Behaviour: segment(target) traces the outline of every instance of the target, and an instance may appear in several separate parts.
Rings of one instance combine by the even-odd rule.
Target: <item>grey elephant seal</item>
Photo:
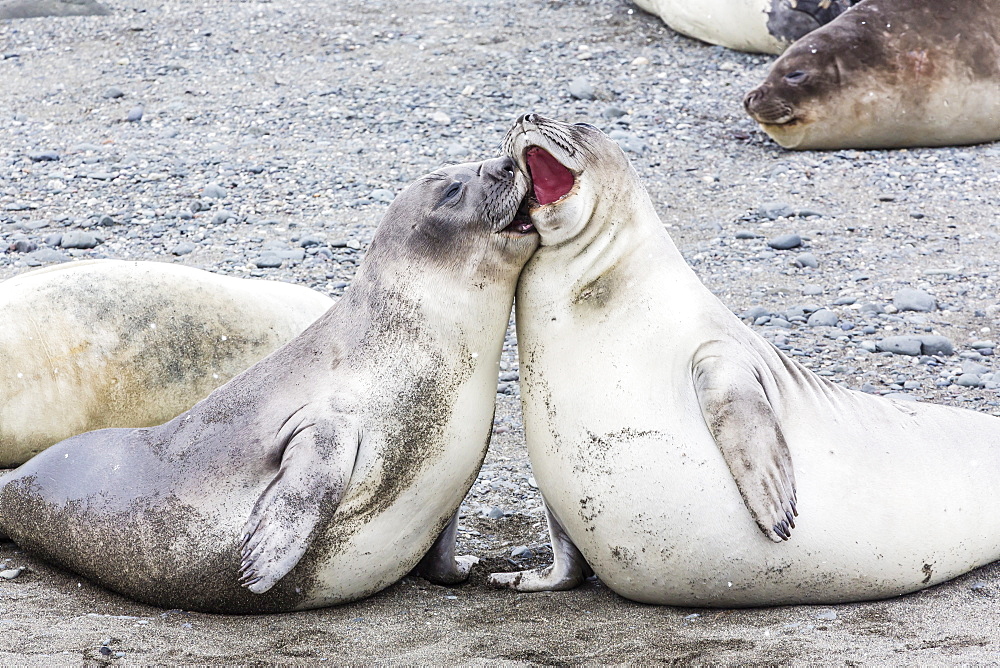
[[[635,4],[647,12],[658,15],[667,25],[676,31],[699,40],[742,51],[779,54],[804,35],[829,22],[852,5],[857,0],[703,0],[697,3],[686,0],[634,0]]]
[[[79,433],[109,427],[139,427],[159,425],[186,410],[219,386],[302,332],[334,303],[329,297],[305,287],[281,282],[234,278],[184,266],[155,262],[95,260],[63,264],[28,272],[0,283],[0,450],[0,468],[19,465],[48,446]]]
[[[102,16],[109,15],[110,11],[102,4],[93,0],[0,0],[0,20],[7,19],[14,19],[81,16]]]
[[[57,444],[0,480],[0,529],[23,548],[134,599],[165,607],[232,613],[286,611],[331,605],[370,595],[414,569],[442,583],[466,578],[471,559],[454,559],[455,512],[476,477],[491,435],[499,361],[519,271],[539,242],[527,220],[516,216],[527,182],[508,157],[444,168],[417,181],[398,196],[385,214],[350,291],[304,333],[219,389],[186,413],[157,428],[97,430]]]
[[[527,444],[533,472],[547,505],[555,560],[550,568],[493,576],[493,582],[523,591],[571,588],[591,569],[621,596],[648,603],[716,607],[839,602],[894,596],[932,585],[1000,558],[1000,418],[938,405],[896,401],[848,390],[809,372],[753,333],[703,286],[667,235],[639,179],[617,144],[595,129],[528,116],[510,132],[504,148],[532,175],[535,205],[529,210],[543,243],[521,274],[516,302],[522,397]]]
[[[927,0],[865,0],[796,43],[774,63],[764,83],[745,95],[744,106],[751,117],[781,146],[792,149],[886,148],[957,145],[991,141],[1000,138],[1000,12],[991,0],[966,0],[954,4]]]

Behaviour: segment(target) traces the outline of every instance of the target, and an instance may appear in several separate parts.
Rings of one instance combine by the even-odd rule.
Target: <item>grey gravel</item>
[[[577,77],[570,82],[568,90],[571,96],[576,99],[583,100],[593,100],[596,96],[595,87],[585,78],[581,77]]]

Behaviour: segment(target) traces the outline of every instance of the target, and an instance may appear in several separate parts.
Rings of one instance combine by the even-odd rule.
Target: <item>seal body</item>
[[[795,149],[885,148],[956,145],[992,141],[1000,138],[1000,14],[990,0],[968,0],[952,4],[927,0],[865,0],[794,44],[774,63],[764,83],[747,94],[743,102],[747,111],[780,146]]]
[[[274,281],[239,279],[179,265],[154,262],[95,260],[63,264],[25,273],[0,283],[0,402],[0,467],[17,466],[48,446],[82,432],[111,427],[140,427],[160,424],[190,408],[211,391],[299,334],[334,303],[330,298],[306,287]]]
[[[155,428],[93,431],[55,445],[0,480],[0,528],[24,548],[137,600],[166,607],[246,614],[318,607],[357,599],[387,586],[420,564],[440,581],[453,582],[467,576],[470,562],[424,558],[433,544],[449,557],[454,549],[454,513],[477,475],[490,437],[499,360],[519,271],[538,243],[527,222],[514,220],[527,183],[507,158],[446,168],[412,184],[390,205],[350,291],[305,332],[168,423]]]
[[[531,213],[544,243],[521,274],[516,301],[522,397],[527,443],[533,471],[549,511],[556,562],[548,569],[492,576],[494,583],[525,591],[568,587],[577,584],[591,567],[617,594],[647,603],[714,607],[840,602],[888,597],[920,589],[1000,558],[1000,418],[938,405],[895,401],[848,390],[810,373],[747,328],[701,284],[666,234],[642,185],[619,148],[598,131],[530,116],[512,129],[507,148],[531,171],[539,204]],[[572,187],[550,191],[560,164],[572,175]]]
[[[678,32],[703,41],[742,51],[779,54],[800,37],[827,23],[851,6],[855,0],[705,0],[701,2],[688,2],[684,0],[635,0],[635,4],[647,12],[658,15],[667,25]]]

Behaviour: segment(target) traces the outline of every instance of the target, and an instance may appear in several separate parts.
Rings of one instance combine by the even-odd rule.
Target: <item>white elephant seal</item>
[[[168,263],[106,260],[67,263],[26,273],[0,282],[0,467],[15,467],[52,444],[85,431],[111,427],[141,427],[161,424],[194,405],[213,390],[299,334],[334,303],[329,297],[305,287],[274,281],[239,279]]]
[[[617,144],[595,129],[530,116],[518,121],[504,146],[533,177],[535,203],[530,214],[543,242],[522,273],[516,298],[522,398],[527,444],[533,471],[548,508],[555,560],[552,568],[493,576],[493,582],[523,591],[569,588],[591,569],[618,594],[645,603],[715,607],[838,602],[888,597],[924,588],[1000,558],[1000,418],[949,407],[892,400],[847,390],[806,370],[752,332],[702,285],[667,235],[639,179]]]
[[[92,431],[55,445],[0,480],[0,530],[29,551],[134,599],[165,607],[229,613],[252,613],[313,608],[354,600],[384,588],[420,564],[419,572],[443,583],[466,578],[472,558],[454,559],[455,513],[475,479],[490,438],[500,357],[518,275],[539,241],[526,218],[516,216],[528,184],[509,157],[443,168],[409,186],[388,208],[350,291],[301,335],[219,389],[189,411],[157,428]]]
[[[792,149],[867,149],[972,144],[1000,139],[1000,12],[993,0],[966,0],[956,3],[944,3],[933,0],[866,0],[797,42],[774,63],[764,83],[745,95],[744,106],[751,117],[781,146]]]
[[[827,23],[851,6],[857,0],[703,0],[695,2],[688,0],[634,0],[635,4],[647,12],[658,15],[673,30],[702,41],[742,51],[779,54],[804,35]]]
[[[79,16],[105,16],[110,14],[109,10],[103,5],[95,0],[0,0],[0,20],[9,19],[44,18]]]

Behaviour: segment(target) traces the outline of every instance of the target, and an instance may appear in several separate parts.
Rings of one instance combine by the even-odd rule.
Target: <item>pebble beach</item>
[[[107,0],[108,16],[0,20],[0,279],[59,262],[106,257],[178,263],[229,275],[295,282],[336,297],[346,292],[387,204],[410,182],[442,165],[496,156],[504,132],[527,111],[597,126],[617,141],[631,158],[675,243],[706,285],[750,328],[820,375],[856,390],[1000,414],[1000,285],[1000,145],[877,151],[789,152],[774,144],[742,110],[742,96],[762,81],[774,57],[735,52],[682,37],[626,0],[469,0],[458,4],[312,1],[222,2]],[[543,565],[551,558],[541,499],[528,463],[520,414],[516,340],[512,321],[500,368],[493,442],[484,468],[462,508],[459,549],[482,559],[469,584],[448,589],[411,577],[359,603],[303,613],[238,617],[166,611],[129,601],[20,552],[13,543],[0,544],[0,586],[0,663],[14,665],[381,662],[484,665],[661,663],[691,665],[803,664],[984,665],[1000,657],[1000,566],[990,565],[942,585],[898,599],[845,605],[716,610],[646,606],[622,599],[595,580],[572,592],[525,594],[488,589],[486,573]]]

